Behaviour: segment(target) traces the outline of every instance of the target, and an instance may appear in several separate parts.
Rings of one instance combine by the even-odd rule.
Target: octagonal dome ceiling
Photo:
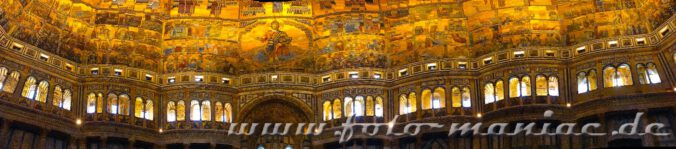
[[[503,49],[525,47],[560,47],[595,39],[648,33],[672,15],[676,7],[673,1],[655,0],[300,0],[285,2],[260,2],[249,0],[6,0],[0,7],[0,24],[13,37],[82,64],[109,64],[124,65],[163,72],[197,71],[235,74],[273,70],[319,72],[337,69],[363,67],[386,68],[426,60],[444,58],[469,58]]]

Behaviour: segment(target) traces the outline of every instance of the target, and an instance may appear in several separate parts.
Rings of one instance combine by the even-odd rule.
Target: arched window
[[[452,105],[450,105],[454,108],[458,108],[462,107],[462,103],[461,92],[459,88],[457,87],[453,87],[451,93],[452,97],[451,95]]]
[[[170,100],[167,104],[167,122],[175,122],[176,120],[176,107],[175,102],[171,101]]]
[[[548,85],[547,78],[543,75],[537,75],[536,78],[536,96],[547,96],[548,94]]]
[[[484,90],[484,96],[485,104],[489,104],[495,102],[496,100],[495,93],[495,89],[492,83],[489,83],[485,85]]]
[[[548,85],[548,92],[549,96],[559,96],[558,82],[558,78],[554,76],[550,76],[549,78]]]
[[[530,77],[528,76],[523,76],[520,84],[521,96],[524,97],[531,96],[531,84]]]
[[[46,103],[47,96],[48,92],[49,84],[47,81],[41,81],[38,86],[36,93],[37,93],[36,98],[36,100],[41,102]]]
[[[202,117],[202,121],[211,121],[211,105],[209,100],[204,100],[206,101],[202,101],[201,109]]]
[[[588,85],[588,89],[589,91],[593,91],[597,89],[597,74],[595,70],[590,70],[588,74],[587,75]]]
[[[215,121],[220,122],[224,122],[225,117],[224,115],[223,106],[221,102],[216,102],[214,106],[215,114]]]
[[[374,104],[373,97],[371,96],[367,96],[366,103],[365,108],[366,106],[366,116],[374,116]]]
[[[177,109],[176,120],[179,121],[185,121],[185,115],[186,113],[185,108],[185,104],[183,100],[179,100],[177,103]]]
[[[495,90],[496,96],[495,101],[497,101],[504,100],[505,98],[504,88],[504,84],[502,80],[500,80],[496,82],[495,86],[496,92]]]
[[[470,89],[468,87],[464,87],[462,91],[462,107],[465,108],[471,108],[471,102]]]
[[[7,77],[8,71],[5,67],[0,67],[0,89],[2,89],[4,85],[4,83]]]
[[[96,100],[96,113],[103,113],[104,110],[102,109],[104,109],[103,104],[104,100],[103,102],[103,95],[104,94],[100,93],[98,95],[97,93]]]
[[[108,112],[112,114],[118,114],[118,98],[114,93],[113,95],[112,93],[108,95]]]
[[[375,116],[378,117],[383,117],[384,110],[383,107],[383,99],[380,97],[376,97],[375,110]]]
[[[364,102],[365,104],[364,97],[362,96],[357,96],[354,101],[353,108],[353,112],[355,116],[364,116]]]
[[[334,119],[338,119],[342,117],[342,104],[340,99],[335,99],[333,105],[333,111],[334,111],[333,113]]]
[[[590,70],[589,73],[582,72],[578,73],[577,81],[578,83],[578,93],[580,94],[595,90],[597,88],[596,83],[596,71],[594,70]],[[558,92],[558,88],[557,86],[557,90]]]
[[[408,102],[410,105],[409,109],[410,107],[409,113],[416,112],[417,110],[417,97],[415,93],[413,92],[411,93],[410,93],[408,98]]]
[[[134,108],[135,109],[134,112],[135,117],[139,118],[143,118],[145,114],[142,112],[144,112],[144,108],[143,99],[141,97],[137,97],[135,101]]]
[[[60,86],[55,86],[52,99],[52,104],[57,107],[62,108],[63,106],[63,94],[62,90]]]
[[[520,85],[519,80],[517,77],[513,77],[509,79],[509,94],[510,98],[519,97],[521,96],[521,89]]]
[[[145,112],[145,119],[152,120],[154,119],[154,105],[152,101],[153,100],[146,100],[145,110],[144,114]]]
[[[96,95],[94,93],[90,93],[88,96],[87,101],[87,113],[91,114],[96,113]]]
[[[119,96],[119,108],[118,113],[121,115],[129,115],[130,103],[130,99],[128,95],[123,94]]]
[[[578,87],[577,89],[579,94],[588,92],[589,91],[588,86],[589,81],[587,80],[587,76],[585,72],[580,72],[579,74],[578,72],[577,82]]]
[[[446,103],[444,102],[446,101],[445,94],[445,89],[440,87],[439,87],[435,89],[433,94],[432,97],[432,108],[435,109],[445,108]]]
[[[654,84],[661,83],[661,80],[657,71],[655,64],[651,63],[649,63],[648,62],[647,67],[642,64],[638,64],[637,67],[639,78],[641,84]]]
[[[627,64],[623,64],[616,68],[615,67],[609,66],[606,67],[603,72],[604,80],[604,87],[608,88],[609,87],[617,87],[630,85],[634,84],[632,82],[630,69],[628,65]]]
[[[346,117],[354,116],[353,101],[354,100],[350,97],[345,97],[344,100],[345,104],[344,105],[344,112]]]
[[[426,89],[424,90],[423,90],[421,95],[422,109],[424,110],[431,109],[432,107],[432,91],[430,89]]]
[[[620,78],[621,78],[622,86],[634,85],[633,84],[633,82],[631,74],[630,66],[626,64],[623,64],[619,66],[617,70],[619,72],[617,72]]]
[[[72,94],[70,90],[65,90],[63,96],[63,101],[62,108],[67,110],[71,110],[71,108]]]
[[[616,72],[616,70],[614,67],[610,66],[609,66],[605,68],[603,72],[604,80],[604,87],[612,87],[616,86],[619,81],[620,77],[619,76]]]
[[[35,100],[35,97],[37,86],[35,78],[31,77],[28,77],[26,81],[22,92],[22,96],[31,99]]]
[[[364,97],[362,96],[357,96],[353,101],[353,99],[349,97],[345,97],[345,115],[348,116],[363,116],[364,112]]]
[[[192,121],[200,121],[201,119],[201,109],[199,101],[195,100],[192,100],[191,103],[190,108],[191,106],[190,115],[191,115],[190,118]]]
[[[230,122],[234,121],[231,119],[233,119],[232,114],[232,107],[230,103],[225,103],[224,108],[225,118],[225,122]]]
[[[402,115],[410,113],[411,106],[412,106],[408,101],[407,96],[404,94],[400,96],[400,98],[399,102],[400,106],[399,110],[400,115]]]
[[[11,73],[10,72],[9,78],[7,78],[2,89],[4,89],[2,90],[9,93],[13,93],[15,90],[16,86],[18,83],[20,75],[20,73],[16,71],[15,71]]]
[[[325,101],[323,105],[323,112],[324,116],[323,114],[324,119],[323,120],[325,121],[330,120],[332,119],[332,115],[331,102],[329,101]]]

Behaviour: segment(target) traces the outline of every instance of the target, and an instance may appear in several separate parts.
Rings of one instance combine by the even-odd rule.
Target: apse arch
[[[301,111],[302,115],[299,116],[308,122],[313,121],[315,117],[314,118],[315,113],[310,106],[300,99],[292,96],[280,95],[267,95],[261,97],[255,98],[243,105],[234,116],[237,121],[235,122],[247,122],[246,118],[250,117],[250,113],[255,110],[257,106],[262,105],[273,102],[283,103],[288,105]]]

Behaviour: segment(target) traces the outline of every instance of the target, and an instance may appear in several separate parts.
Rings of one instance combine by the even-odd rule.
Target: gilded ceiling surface
[[[472,57],[501,49],[531,46],[564,46],[595,39],[627,35],[643,34],[653,30],[676,11],[676,3],[671,0],[299,0],[287,2],[260,2],[249,0],[4,0],[0,7],[0,23],[11,36],[74,61],[85,64],[118,64],[164,72],[192,71],[215,72],[234,74],[261,71],[279,70],[316,72],[343,68],[366,67],[390,67],[428,59],[464,57]]]

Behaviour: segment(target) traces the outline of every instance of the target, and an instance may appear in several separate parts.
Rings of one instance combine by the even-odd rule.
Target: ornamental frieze
[[[558,73],[558,69],[556,68],[548,67],[544,67],[542,68],[536,68],[536,73],[541,74],[556,74]]]
[[[470,83],[469,79],[452,79],[451,81],[451,85],[456,86],[462,86],[469,85]]]
[[[626,57],[612,57],[614,58],[610,58],[604,59],[603,58],[602,63],[605,67],[605,65],[617,65],[621,63],[628,63],[628,59],[630,58]]]
[[[582,64],[577,67],[577,70],[585,70],[595,68],[596,64],[595,62],[590,62]]]
[[[513,75],[518,74],[526,74],[530,73],[530,67],[527,67],[523,66],[521,67],[515,67],[509,70],[508,73],[509,74]]]
[[[415,86],[406,86],[404,87],[400,87],[399,89],[399,93],[402,93],[415,92]]]
[[[22,65],[9,60],[4,59],[3,61],[2,59],[2,64],[6,67],[11,70],[20,70],[24,69],[24,66]]]
[[[636,56],[638,57],[634,57],[634,60],[638,63],[647,63],[652,62],[654,61],[653,57],[649,56]]]

